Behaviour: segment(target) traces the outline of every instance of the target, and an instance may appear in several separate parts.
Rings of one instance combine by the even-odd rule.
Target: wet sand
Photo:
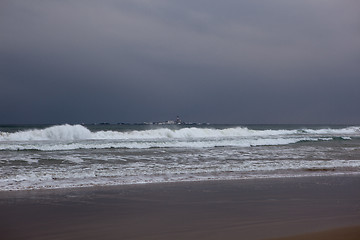
[[[294,236],[279,238],[275,238],[270,240],[305,240],[303,239],[310,240],[359,240],[360,238],[360,226],[355,226],[353,227],[347,227],[343,228],[333,229],[326,231],[311,233]]]
[[[321,177],[270,179],[219,181],[174,183],[136,185],[55,190],[40,190],[5,192],[0,192],[0,239],[146,239],[270,239],[311,233],[305,239],[360,239],[359,231],[360,221],[360,176],[342,176],[340,177]],[[304,236],[300,236],[286,239],[304,239]],[[339,235],[343,236],[349,235],[345,238],[333,238]]]

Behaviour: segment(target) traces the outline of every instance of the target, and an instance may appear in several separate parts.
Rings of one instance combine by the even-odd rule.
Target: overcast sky
[[[190,122],[233,123],[329,123],[360,124],[360,0],[190,0],[101,0],[1,0],[0,5],[0,124],[19,123],[141,122],[174,119],[177,115]]]

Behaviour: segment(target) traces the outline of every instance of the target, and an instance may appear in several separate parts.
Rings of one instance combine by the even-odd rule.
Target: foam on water
[[[19,168],[18,171],[7,176],[0,177],[0,190],[48,189],[54,188],[82,187],[86,186],[148,183],[186,181],[241,179],[271,177],[308,176],[333,174],[344,174],[341,172],[331,172],[337,168],[359,168],[360,161],[353,161],[338,160],[329,162],[325,160],[311,161],[288,161],[284,160],[280,161],[268,161],[249,160],[251,161],[237,162],[232,161],[222,162],[209,162],[205,163],[197,162],[190,164],[183,164],[155,162],[137,162],[125,165],[121,167],[117,165],[113,165],[93,164],[87,167],[74,166],[70,167],[58,166],[46,169],[35,169],[30,172],[28,167]]]
[[[72,140],[87,139],[91,138],[92,133],[88,129],[83,126],[79,125],[72,125],[64,124],[66,125],[61,125],[49,127],[45,129],[28,130],[12,133],[0,132],[0,141],[34,141],[55,140]]]
[[[11,151],[28,150],[53,151],[85,149],[138,149],[161,148],[201,148],[224,147],[242,147],[259,146],[280,145],[284,145],[304,141],[318,141],[319,139],[300,138],[296,139],[290,138],[286,139],[280,138],[276,139],[272,138],[263,138],[259,139],[252,139],[226,140],[226,139],[214,141],[159,141],[131,141],[127,142],[125,141],[101,142],[100,140],[88,142],[62,143],[61,142],[53,143],[33,143],[20,143],[14,142],[0,145],[0,150],[13,150]]]
[[[45,129],[41,129],[22,131],[14,133],[10,133],[0,132],[0,141],[30,141],[53,140],[60,140],[64,141],[77,140],[102,139],[125,140],[148,139],[180,139],[203,138],[237,137],[262,136],[283,135],[296,133],[296,130],[250,130],[244,127],[240,127],[224,129],[196,128],[195,127],[189,128],[185,128],[174,130],[166,128],[150,130],[136,131],[137,130],[124,132],[114,131],[103,131],[93,132],[81,125],[72,125],[64,124],[66,125],[53,126]]]
[[[218,179],[232,179],[273,177],[327,175],[331,174],[360,173],[360,127],[310,129],[305,128],[256,130],[243,127],[214,128],[191,127],[181,126],[176,129],[165,127],[156,129],[138,130],[144,126],[138,127],[131,126],[127,127],[113,126],[107,129],[96,126],[96,131],[81,125],[60,125],[42,129],[24,130],[16,132],[0,132],[0,182],[0,190],[12,190],[50,188],[60,188],[90,186],[158,182],[192,181]]]
[[[12,133],[0,132],[0,150],[33,150],[50,151],[63,150],[86,149],[123,148],[136,148],[140,149],[149,148],[160,148],[179,147],[183,148],[200,147],[234,146],[241,147],[268,145],[279,145],[290,144],[305,141],[332,140],[332,135],[344,139],[351,139],[352,136],[360,136],[360,127],[351,127],[340,129],[320,129],[316,130],[310,129],[286,130],[287,129],[273,130],[254,130],[243,127],[236,127],[223,129],[203,128],[197,128],[193,127],[189,128],[173,129],[165,128],[137,131],[139,130],[123,131],[99,131],[93,132],[81,125],[71,125],[65,124],[41,129],[29,130]]]

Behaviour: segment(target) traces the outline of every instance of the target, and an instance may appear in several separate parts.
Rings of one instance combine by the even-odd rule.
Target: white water
[[[309,129],[300,128],[294,129],[279,129],[255,130],[244,127],[232,127],[223,129],[194,127],[174,129],[164,128],[148,130],[132,130],[119,127],[112,131],[101,129],[94,132],[81,125],[59,125],[42,129],[25,130],[16,132],[0,132],[0,190],[42,189],[140,183],[252,178],[350,174],[360,174],[360,127]]]
[[[340,137],[344,139],[350,139],[354,136],[360,136],[360,127],[351,127],[339,129],[305,129],[287,130],[283,129],[277,130],[254,130],[243,127],[237,127],[224,129],[202,128],[183,128],[175,130],[167,128],[149,130],[109,131],[101,131],[93,132],[81,125],[68,125],[66,124],[40,129],[21,131],[13,133],[4,132],[0,132],[0,150],[33,150],[50,151],[63,150],[86,149],[125,148],[136,148],[140,149],[149,148],[167,148],[171,147],[190,148],[196,147],[199,148],[232,146],[240,147],[293,144],[302,141],[307,141],[332,140],[332,137]]]
[[[291,134],[295,134],[297,130],[265,130],[261,131],[257,130],[250,130],[247,128],[242,127],[223,129],[197,128],[185,128],[174,130],[166,128],[151,130],[135,131],[137,130],[123,132],[115,131],[104,131],[92,132],[82,125],[66,125],[55,126],[39,130],[30,130],[13,133],[0,133],[0,141],[32,141],[59,140],[63,141],[82,140],[102,140],[106,139],[121,140],[153,139],[181,139],[204,138],[238,137],[263,136],[271,136]]]

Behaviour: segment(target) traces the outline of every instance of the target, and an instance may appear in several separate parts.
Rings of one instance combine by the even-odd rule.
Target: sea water
[[[0,126],[0,190],[46,189],[147,183],[261,178],[278,178],[321,175],[360,174],[360,126],[315,126],[285,125],[136,125],[129,124],[121,125],[65,125],[50,126]]]

